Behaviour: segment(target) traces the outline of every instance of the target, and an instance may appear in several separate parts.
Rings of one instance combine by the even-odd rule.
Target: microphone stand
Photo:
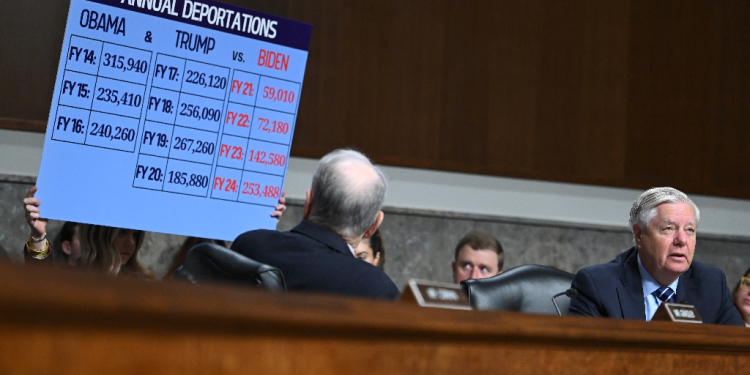
[[[578,292],[575,288],[571,288],[563,292],[557,294],[552,297],[552,301],[559,316],[562,316],[561,312],[557,304],[555,299],[560,296],[564,295],[572,299],[578,296]]]

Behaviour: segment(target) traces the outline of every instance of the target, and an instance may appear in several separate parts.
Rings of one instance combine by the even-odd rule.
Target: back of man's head
[[[359,152],[348,149],[338,149],[328,154],[321,159],[313,176],[311,191],[309,220],[329,228],[345,237],[352,239],[361,236],[377,219],[385,198],[387,187],[387,181],[381,170],[373,165],[367,157]]]

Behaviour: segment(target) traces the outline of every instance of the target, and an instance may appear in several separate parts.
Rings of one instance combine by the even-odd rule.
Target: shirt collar
[[[352,254],[352,255],[356,257],[355,251],[353,247],[349,244],[347,242],[347,245]]]
[[[646,298],[659,288],[661,287],[661,284],[656,281],[644,267],[641,260],[639,253],[637,259],[639,271],[641,278],[644,298]],[[679,278],[678,278],[668,286],[676,293],[677,287],[679,282]]]

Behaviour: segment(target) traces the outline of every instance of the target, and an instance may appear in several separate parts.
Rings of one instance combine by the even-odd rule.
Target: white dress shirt
[[[652,293],[662,286],[647,272],[643,266],[639,253],[637,257],[639,271],[641,278],[645,309],[646,321],[650,321],[660,305],[662,301],[655,297]],[[675,299],[678,284],[680,279],[678,278],[668,286],[675,292]]]

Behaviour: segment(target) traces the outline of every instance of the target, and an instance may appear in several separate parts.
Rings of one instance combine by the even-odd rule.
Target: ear
[[[640,248],[641,244],[641,241],[642,231],[639,225],[634,223],[632,227],[637,247]]]
[[[68,241],[63,241],[61,245],[62,250],[66,255],[70,256],[71,254],[71,243]]]
[[[306,198],[303,210],[303,219],[308,219],[310,213],[311,207],[311,189],[306,190]]]
[[[381,211],[379,211],[375,222],[369,227],[365,233],[364,232],[363,238],[370,238],[378,228],[381,224],[384,218],[384,213]]]

